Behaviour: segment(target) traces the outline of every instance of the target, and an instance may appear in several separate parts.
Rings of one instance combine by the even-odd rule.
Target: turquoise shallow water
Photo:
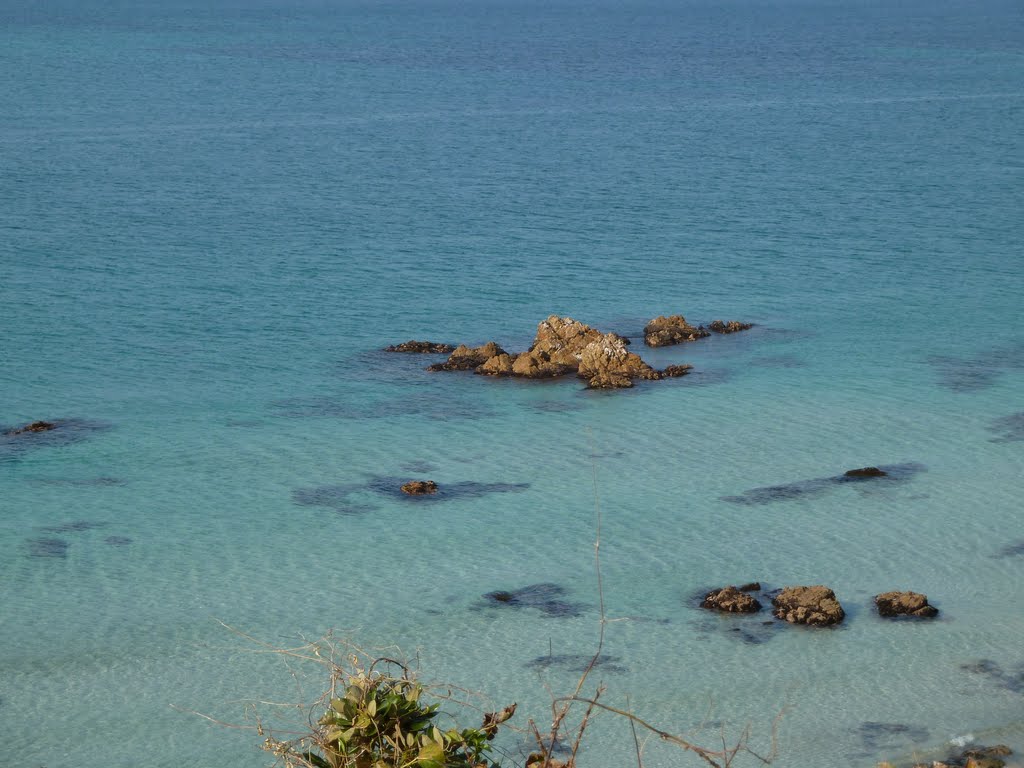
[[[0,1],[0,424],[71,418],[64,432],[0,443],[0,723],[12,764],[56,767],[266,765],[256,734],[217,727],[183,709],[239,723],[249,701],[315,699],[317,680],[299,692],[281,661],[255,654],[219,621],[277,645],[335,630],[363,647],[400,646],[431,677],[480,691],[544,720],[548,692],[572,685],[572,669],[529,667],[538,656],[593,652],[599,619],[593,563],[596,488],[603,514],[602,557],[610,664],[601,674],[609,704],[629,703],[653,724],[711,740],[749,724],[760,748],[780,710],[777,766],[862,765],[934,750],[962,735],[1024,747],[1024,527],[1021,522],[1024,390],[1022,117],[1024,20],[1014,3],[684,2],[680,3],[264,3],[57,3],[30,9]],[[539,320],[555,312],[636,338],[648,318],[677,311],[696,322],[735,317],[758,323],[750,332],[642,354],[657,365],[690,361],[694,375],[614,393],[584,392],[576,381],[531,384],[423,372],[428,360],[376,351],[408,337],[526,347]],[[692,605],[700,589],[754,578],[772,586],[824,582],[835,589],[850,617],[837,631],[809,631],[708,616]],[[554,582],[579,609],[572,617],[486,607],[483,593]],[[943,613],[931,624],[885,623],[872,614],[871,596],[894,587],[925,591]],[[597,718],[581,764],[602,768],[633,759],[633,741],[621,721]],[[394,481],[423,475],[464,493],[422,503],[388,493]],[[854,484],[810,483],[864,465],[908,465],[903,480]],[[745,490],[791,484],[802,494],[758,503]],[[684,764],[681,754],[651,742],[645,765]]]

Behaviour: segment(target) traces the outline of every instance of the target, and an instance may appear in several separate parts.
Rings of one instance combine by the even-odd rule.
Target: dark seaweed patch
[[[1001,548],[997,554],[998,557],[1008,557],[1024,555],[1024,540],[1020,540],[1008,544]]]
[[[95,522],[86,520],[79,520],[60,524],[42,527],[41,530],[54,533],[66,533],[81,532],[97,528],[104,527],[106,523]]]
[[[540,583],[531,585],[512,591],[497,591],[486,594],[482,597],[491,605],[506,607],[538,609],[544,615],[556,617],[572,617],[581,615],[584,605],[562,599],[566,592],[564,588],[552,583]]]
[[[530,402],[528,407],[537,412],[546,414],[576,412],[584,410],[587,406],[581,402],[560,401],[552,400]]]
[[[401,465],[401,469],[405,472],[416,474],[428,473],[436,471],[436,466],[428,461],[411,461]]]
[[[925,469],[923,465],[916,463],[886,465],[879,467],[886,472],[886,477],[868,478],[860,478],[843,475],[805,480],[787,484],[749,489],[738,495],[724,496],[720,500],[743,505],[755,505],[817,497],[825,494],[839,486],[847,484],[869,484],[874,488],[890,487],[905,482]]]
[[[59,478],[41,478],[35,481],[44,485],[59,486],[82,487],[109,487],[126,485],[127,481],[114,477],[98,477],[94,478],[75,479]]]
[[[21,426],[0,426],[0,463],[17,461],[27,451],[45,447],[60,447],[70,445],[87,439],[94,434],[109,429],[111,425],[104,422],[77,418],[53,419],[54,428],[46,431],[15,433]]]
[[[402,492],[400,487],[410,478],[388,477],[376,477],[365,487],[379,494],[406,500],[412,500],[417,503],[432,502],[449,499],[470,498],[478,498],[495,493],[522,492],[531,486],[527,483],[483,483],[468,481],[449,483],[438,483],[438,490],[434,494],[419,496],[411,496]]]
[[[134,541],[129,537],[114,535],[111,536],[107,536],[104,540],[105,543],[111,546],[119,547],[126,546]]]
[[[546,670],[552,668],[556,668],[568,671],[583,673],[595,658],[591,655],[579,654],[554,654],[550,655],[539,656],[524,665],[528,668],[538,670]],[[621,657],[604,654],[600,654],[594,662],[593,668],[610,673],[625,673],[629,671],[627,667],[620,664]]]
[[[857,730],[866,750],[873,753],[898,749],[908,743],[917,744],[926,742],[929,738],[929,733],[927,729],[922,727],[900,723],[889,723],[866,721]]]
[[[472,407],[462,400],[457,401],[442,394],[430,392],[359,405],[341,397],[290,398],[272,402],[271,407],[287,418],[312,418],[321,417],[354,420],[388,418],[414,415],[420,417],[443,420],[484,418],[492,414],[491,409],[478,405]]]
[[[774,637],[779,626],[779,622],[757,618],[757,614],[714,614],[710,615],[706,614],[692,623],[699,637],[708,638],[715,636],[734,641],[738,641],[748,645],[761,645],[766,643]]]
[[[980,659],[975,661],[961,664],[960,668],[964,671],[985,677],[992,684],[1016,693],[1024,693],[1024,664],[1018,666],[1017,671],[1008,671],[1004,669],[996,662],[990,659]]]
[[[1024,411],[996,419],[991,422],[988,428],[991,432],[996,433],[996,437],[990,439],[990,442],[997,443],[1017,442],[1024,441]]]
[[[296,489],[292,493],[292,502],[300,506],[318,506],[331,508],[342,514],[356,514],[376,509],[376,506],[367,504],[355,504],[350,501],[350,497],[357,492],[365,490],[365,486],[353,484],[346,485],[327,485]]]
[[[409,481],[408,477],[390,477],[378,476],[362,484],[327,485],[297,489],[292,492],[292,501],[299,506],[321,506],[333,509],[341,514],[354,515],[376,510],[378,506],[359,499],[359,495],[370,493],[421,505],[451,499],[479,498],[494,493],[522,492],[531,486],[527,483],[481,483],[469,481],[440,484],[437,492],[429,495],[413,496],[401,492],[401,485]]]
[[[940,385],[955,392],[963,393],[980,391],[992,387],[1005,370],[1024,368],[1024,342],[1017,342],[981,352],[971,357],[959,357],[943,355],[930,356],[927,361],[937,371]]]
[[[41,558],[66,558],[69,545],[66,541],[56,538],[43,537],[32,539],[28,541],[28,551],[30,557]]]

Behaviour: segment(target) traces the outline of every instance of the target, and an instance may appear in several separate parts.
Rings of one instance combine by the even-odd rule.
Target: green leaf
[[[417,757],[417,761],[421,768],[444,768],[445,762],[445,755],[442,746],[434,742],[429,742],[420,749]]]
[[[367,713],[371,718],[375,716],[377,712],[377,704],[376,699],[371,698],[367,706]]]

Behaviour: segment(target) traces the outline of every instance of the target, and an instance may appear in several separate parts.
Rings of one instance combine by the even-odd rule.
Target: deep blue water
[[[312,701],[319,681],[298,692],[281,661],[244,652],[248,645],[219,621],[280,647],[332,629],[364,648],[398,645],[431,678],[473,688],[544,722],[550,685],[571,688],[575,672],[529,665],[541,655],[592,653],[599,620],[593,562],[595,483],[602,511],[602,567],[607,610],[608,702],[631,705],[650,722],[712,741],[749,723],[761,748],[780,709],[778,766],[852,765],[932,754],[957,736],[1024,746],[1024,531],[1020,511],[1024,471],[1024,139],[1024,9],[1015,2],[510,2],[58,2],[0,6],[0,426],[68,418],[67,428],[45,435],[0,439],[0,731],[19,766],[245,766],[269,764],[254,733],[221,728],[182,709],[240,722],[248,700]],[[556,312],[623,335],[653,364],[693,363],[693,375],[613,393],[585,392],[576,380],[533,384],[423,371],[429,360],[378,352],[410,337],[526,348],[539,321]],[[708,617],[690,599],[703,588],[756,579],[772,585],[828,583],[850,616],[840,630],[813,632]],[[669,313],[757,322],[750,332],[646,352],[638,339],[647,319]],[[885,623],[873,615],[870,596],[896,587],[926,592],[943,613],[931,624]],[[578,615],[487,609],[481,594],[555,582]],[[581,765],[608,768],[634,758],[628,728],[609,717],[596,719]],[[866,464],[912,466],[903,480],[869,485],[816,482]],[[464,492],[419,504],[391,493],[395,483],[424,475]],[[686,762],[678,752],[650,743],[643,762],[652,768]]]

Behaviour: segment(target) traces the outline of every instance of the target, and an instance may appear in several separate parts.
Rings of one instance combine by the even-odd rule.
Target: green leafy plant
[[[267,737],[262,747],[277,756],[290,768],[497,768],[499,764],[491,759],[492,741],[500,725],[512,717],[516,709],[514,704],[498,712],[486,712],[479,728],[441,728],[438,723],[441,702],[427,703],[426,689],[412,678],[406,668],[400,665],[401,675],[393,676],[373,671],[374,663],[368,672],[360,670],[344,676],[344,693],[331,697],[323,714],[304,738],[289,742]]]

